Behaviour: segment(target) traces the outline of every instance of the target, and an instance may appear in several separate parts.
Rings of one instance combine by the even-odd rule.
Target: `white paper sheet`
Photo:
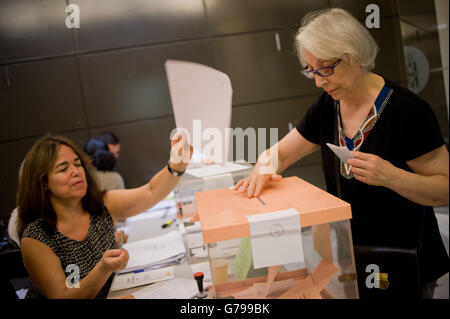
[[[224,163],[228,159],[229,137],[229,130],[225,130],[231,126],[232,98],[232,89],[229,77],[223,73],[207,66],[192,62],[172,60],[166,60],[165,65],[173,111],[177,128],[184,128],[189,132],[190,138],[190,143],[195,149],[215,161],[215,163]],[[212,154],[206,151],[207,146],[212,146],[215,142],[219,142],[218,153]],[[205,131],[212,127],[214,131],[218,132],[222,136],[210,135],[211,130]],[[194,120],[201,120],[194,126]]]
[[[335,154],[342,162],[346,163],[348,159],[353,158],[353,155],[351,154],[349,149],[345,146],[336,146],[332,144],[328,143],[325,144],[335,153]]]
[[[224,174],[242,170],[250,168],[248,166],[232,163],[227,162],[229,163],[221,164],[213,164],[209,165],[199,168],[187,169],[186,172],[188,174],[195,177],[202,178],[210,176]]]
[[[304,263],[304,257],[301,233],[300,215],[297,210],[293,209],[283,210],[261,214],[247,216],[250,228],[251,240],[254,268],[256,269],[264,267],[300,262]]]
[[[153,266],[161,262],[166,262],[178,259],[186,253],[184,243],[181,235],[176,229],[164,235],[130,243],[124,244],[123,248],[127,250],[129,254],[129,259],[126,268],[118,272],[119,273],[127,272],[146,268],[150,266]]]
[[[195,295],[198,291],[197,285],[194,279],[191,280],[182,278],[175,277],[177,278],[167,280],[150,285],[134,293],[133,294],[136,299],[186,299],[190,298]]]
[[[176,229],[176,224],[174,221],[168,228],[162,228],[161,226],[168,221],[170,221],[177,217],[178,211],[177,207],[172,207],[167,209],[148,213],[138,219],[134,219],[129,221],[127,219],[128,226],[126,232],[128,235],[127,243],[135,242],[153,237],[157,237],[170,232]]]

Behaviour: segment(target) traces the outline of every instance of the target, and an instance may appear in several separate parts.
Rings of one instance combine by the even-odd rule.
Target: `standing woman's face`
[[[317,87],[322,89],[332,96],[334,100],[339,100],[345,98],[349,93],[353,93],[353,89],[356,83],[360,78],[361,72],[361,67],[357,65],[350,65],[343,59],[334,69],[334,74],[327,77],[322,77],[318,75],[315,75],[315,83]],[[326,60],[318,58],[305,49],[303,51],[304,59],[307,64],[306,69],[312,70],[316,70],[321,67],[328,66],[334,63],[337,59]]]
[[[55,199],[62,201],[66,200],[81,199],[85,196],[87,189],[87,183],[84,169],[81,164],[81,161],[77,154],[69,147],[65,145],[61,145],[58,150],[55,162],[48,172],[48,179],[47,188],[49,193],[49,197]]]

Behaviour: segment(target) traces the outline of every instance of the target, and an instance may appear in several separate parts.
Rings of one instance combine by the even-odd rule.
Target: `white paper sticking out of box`
[[[287,264],[300,262],[305,263],[301,234],[300,215],[297,210],[291,209],[276,211],[262,214],[247,216],[249,222],[252,248],[253,261],[255,269],[277,265]]]
[[[221,164],[213,164],[204,166],[199,168],[187,169],[185,173],[195,177],[202,178],[217,175],[230,173],[241,170],[248,169],[248,166],[228,162]]]

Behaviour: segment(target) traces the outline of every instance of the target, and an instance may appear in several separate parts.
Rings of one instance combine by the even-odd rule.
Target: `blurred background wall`
[[[127,187],[136,187],[146,182],[167,163],[169,155],[169,134],[175,126],[164,67],[165,59],[177,59],[198,62],[222,71],[230,77],[233,88],[232,128],[278,128],[280,139],[288,132],[290,125],[295,125],[320,92],[313,83],[301,77],[299,63],[293,51],[293,37],[304,15],[312,10],[329,7],[340,7],[348,10],[364,24],[368,14],[365,10],[368,4],[377,4],[380,9],[380,28],[369,29],[382,50],[377,58],[375,71],[406,87],[411,77],[405,59],[404,46],[413,46],[422,52],[429,64],[429,78],[418,94],[430,103],[439,119],[443,134],[448,144],[448,112],[443,75],[446,68],[448,77],[448,36],[446,59],[441,57],[439,33],[448,29],[448,21],[437,24],[435,2],[423,0],[370,0],[118,0],[0,0],[0,216],[6,220],[15,206],[18,168],[29,147],[45,133],[57,133],[71,138],[82,147],[88,139],[105,130],[114,132],[121,140],[122,150],[117,169],[124,177]],[[320,156],[319,151],[289,168],[283,175],[296,175],[320,187],[325,188]],[[68,29],[65,25],[66,16],[65,7],[73,2],[80,7],[80,29]]]

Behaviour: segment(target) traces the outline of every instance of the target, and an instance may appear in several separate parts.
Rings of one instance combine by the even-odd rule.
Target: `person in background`
[[[186,143],[186,136],[176,135],[172,140],[171,158],[167,165],[152,177],[148,183],[138,188],[114,190],[103,192],[98,187],[91,162],[87,156],[69,139],[59,136],[46,136],[37,141],[28,152],[24,160],[22,174],[19,181],[17,201],[19,209],[19,219],[18,230],[21,242],[21,250],[24,264],[32,280],[32,284],[27,293],[26,298],[103,298],[107,296],[114,272],[126,267],[128,260],[128,252],[118,247],[114,237],[114,226],[117,221],[140,213],[150,208],[166,197],[178,183],[192,155],[192,147]]]
[[[119,173],[114,170],[116,163],[116,158],[113,153],[109,151],[107,144],[102,140],[98,138],[93,138],[88,141],[85,145],[83,149],[86,154],[92,159],[92,164],[97,169],[95,173],[98,179],[100,189],[107,191],[115,189],[124,189],[125,187],[124,181],[122,177]]]
[[[101,140],[107,144],[108,148],[117,160],[118,159],[120,155],[120,151],[121,147],[119,139],[114,133],[110,132],[103,132],[96,137]]]
[[[90,157],[95,168],[94,172],[96,176],[101,191],[107,191],[115,189],[125,189],[124,181],[122,177],[118,172],[114,170],[116,163],[116,158],[110,151],[106,143],[102,140],[98,138],[93,138],[86,143],[83,149],[86,154]],[[127,243],[128,235],[121,229],[125,224],[127,220],[119,220],[116,224],[116,230],[114,234],[116,239],[116,243],[120,243],[121,237],[123,243]]]
[[[436,280],[448,272],[448,258],[432,206],[448,205],[449,201],[449,157],[436,116],[428,104],[412,92],[371,71],[374,67],[378,46],[370,34],[360,22],[343,9],[327,9],[308,14],[303,20],[295,40],[297,52],[303,68],[302,73],[324,91],[310,107],[297,126],[270,149],[262,153],[256,164],[251,176],[238,182],[234,188],[250,197],[260,195],[269,180],[278,181],[282,178],[279,174],[301,158],[320,149],[327,191],[351,204],[352,211],[351,228],[354,245],[364,246],[411,247],[421,246],[418,256],[417,265],[423,279],[422,298],[432,298]],[[349,148],[353,157],[345,162],[339,160],[326,144],[328,143]],[[358,277],[361,292],[364,287],[365,277]],[[355,263],[359,264],[359,256],[355,251]],[[267,169],[272,172],[263,172],[262,168]],[[420,233],[424,238],[419,242]]]

